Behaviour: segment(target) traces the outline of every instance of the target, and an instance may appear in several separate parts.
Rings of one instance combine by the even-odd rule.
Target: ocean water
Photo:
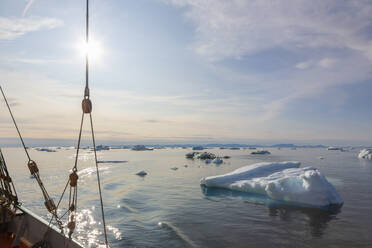
[[[232,156],[220,165],[206,164],[198,160],[187,160],[184,155],[191,150],[178,148],[149,151],[134,151],[121,149],[98,152],[99,160],[125,160],[127,163],[102,163],[100,166],[103,194],[110,246],[115,247],[372,247],[372,161],[357,159],[358,149],[344,152],[321,149],[269,149],[271,155],[250,155],[251,150],[232,150],[210,149],[206,150],[222,156],[227,155]],[[301,161],[301,167],[310,166],[318,168],[334,186],[344,200],[344,204],[340,211],[328,212],[318,209],[310,209],[277,204],[262,196],[234,192],[226,190],[203,190],[198,183],[202,177],[226,173],[242,166],[262,161]],[[88,247],[98,247],[103,241],[97,184],[92,152],[83,149],[78,166],[79,171],[78,222],[74,236]],[[26,165],[27,159],[21,148],[4,148],[2,150],[19,197],[24,206],[45,218],[49,218],[44,208],[42,196],[37,184],[30,176]],[[49,193],[56,201],[62,191],[74,162],[75,150],[60,149],[55,152],[43,152],[30,149],[30,155],[38,163],[41,177]],[[134,174],[144,169],[149,174],[143,178]],[[61,204],[66,207],[67,197]]]

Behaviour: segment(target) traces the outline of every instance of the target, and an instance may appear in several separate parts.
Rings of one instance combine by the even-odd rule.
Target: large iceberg
[[[361,150],[358,156],[358,158],[360,158],[372,160],[372,148],[367,148],[369,149],[365,149]]]
[[[300,162],[262,162],[240,168],[234,171],[223,175],[207,177],[201,179],[201,186],[221,188],[265,195],[272,199],[292,204],[310,207],[317,207],[342,206],[343,200],[334,188],[320,172],[316,169],[311,167],[299,168]]]

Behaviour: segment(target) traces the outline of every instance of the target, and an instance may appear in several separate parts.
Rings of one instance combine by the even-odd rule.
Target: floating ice
[[[270,152],[266,150],[259,150],[261,151],[256,151],[250,153],[253,155],[261,155],[270,154]]]
[[[339,147],[333,147],[331,146],[326,149],[328,150],[332,150],[330,151],[335,150],[343,151],[343,148]]]
[[[133,146],[131,150],[136,151],[150,151],[154,150],[152,148],[148,148],[143,145],[136,145],[134,146]]]
[[[212,153],[206,152],[204,152],[200,154],[196,157],[199,159],[203,160],[208,159],[212,160],[216,158],[216,155]]]
[[[136,174],[136,175],[141,176],[142,176],[142,177],[147,175],[147,172],[146,172],[143,170],[137,173]]]
[[[191,159],[193,159],[196,154],[198,154],[198,152],[189,152],[191,153],[187,153],[186,156],[185,154],[186,158]]]
[[[360,158],[372,160],[372,148],[367,148],[369,149],[365,149],[361,150],[358,156],[358,158]]]
[[[99,163],[114,163],[112,164],[117,163],[125,163],[128,161],[120,160],[100,160],[96,162]]]
[[[224,162],[223,161],[221,158],[217,157],[218,158],[215,158],[212,162],[216,164],[220,164]]]
[[[309,167],[303,168],[299,168],[300,162],[268,162],[266,163],[258,163],[240,168],[230,173],[218,176],[207,177],[201,179],[201,185],[208,187],[226,188],[227,189],[265,195],[275,200],[311,207],[326,207],[332,205],[342,206],[343,201],[335,189],[317,169]]]

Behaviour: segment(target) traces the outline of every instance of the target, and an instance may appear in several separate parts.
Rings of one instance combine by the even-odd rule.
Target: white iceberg
[[[372,160],[372,148],[367,148],[369,149],[365,149],[361,150],[359,154],[358,153],[358,158],[360,158]]]
[[[326,149],[328,150],[332,150],[330,151],[334,150],[332,151],[336,150],[343,151],[343,148],[339,147],[333,147],[331,146]]]
[[[317,169],[309,167],[303,168],[299,168],[301,162],[265,162],[263,163],[258,163],[240,168],[227,174],[216,176],[207,177],[201,179],[201,185],[208,187],[226,188],[227,189],[265,195],[274,200],[311,207],[326,207],[332,205],[337,205],[342,206],[343,201],[335,189]]]

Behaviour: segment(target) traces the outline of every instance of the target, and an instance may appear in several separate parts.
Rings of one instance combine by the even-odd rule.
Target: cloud
[[[14,62],[26,64],[36,64],[34,65],[41,64],[70,64],[72,63],[71,60],[65,60],[59,59],[61,60],[49,59],[45,59],[27,58],[16,58],[14,59],[9,59],[9,61]]]
[[[212,60],[222,60],[228,58],[237,58],[269,49],[278,47],[293,50],[299,50],[309,48],[330,48],[351,49],[361,52],[372,60],[372,43],[367,34],[372,26],[370,15],[372,11],[372,1],[315,0],[311,1],[303,0],[298,1],[290,0],[257,1],[236,0],[232,1],[218,0],[167,0],[173,5],[185,8],[185,17],[195,24],[196,39],[193,48],[195,52]]]
[[[311,61],[303,61],[305,62],[301,62],[295,65],[296,68],[299,69],[306,69],[312,66],[313,62]]]
[[[308,69],[312,67],[317,66],[323,68],[329,68],[333,67],[337,63],[337,59],[325,57],[317,61],[311,60],[301,62],[296,64],[295,66],[296,68],[301,70]]]
[[[62,26],[63,22],[60,20],[55,18],[41,17],[37,17],[17,18],[13,17],[9,18],[5,17],[0,17],[0,40],[13,40],[20,37],[29,32],[31,32],[46,29],[53,29]]]
[[[20,104],[20,102],[15,98],[14,98],[10,97],[12,98],[7,98],[8,103],[10,107],[12,107],[19,106]],[[2,99],[2,100],[5,104],[5,100]]]

